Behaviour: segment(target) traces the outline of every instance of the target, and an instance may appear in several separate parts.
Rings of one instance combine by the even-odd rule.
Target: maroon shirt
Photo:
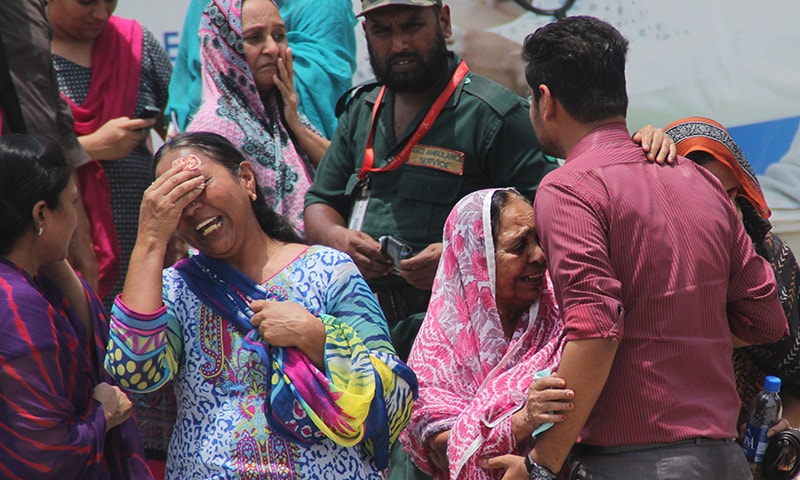
[[[607,382],[581,434],[582,443],[601,445],[643,444],[675,441],[692,437],[733,438],[737,436],[736,420],[739,407],[732,362],[731,332],[749,343],[773,342],[788,333],[787,323],[776,293],[774,275],[768,263],[757,255],[719,181],[689,160],[679,157],[674,166],[660,166],[647,162],[640,147],[632,143],[625,124],[615,123],[595,129],[573,148],[565,165],[546,176],[535,197],[535,220],[566,324],[567,341],[613,337],[620,342]]]

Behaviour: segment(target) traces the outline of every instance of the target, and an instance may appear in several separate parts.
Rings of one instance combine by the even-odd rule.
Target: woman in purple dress
[[[130,416],[131,402],[106,374],[102,367],[108,335],[107,318],[99,298],[66,262],[67,248],[76,226],[78,193],[72,170],[59,149],[26,135],[0,136],[0,332],[0,461],[0,477],[12,479],[50,478],[111,479],[151,479],[135,422]]]

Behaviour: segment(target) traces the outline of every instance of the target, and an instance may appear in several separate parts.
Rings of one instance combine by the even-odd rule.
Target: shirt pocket
[[[398,219],[398,224],[402,230],[414,232],[408,239],[416,243],[427,244],[441,241],[443,228],[446,219],[455,203],[461,198],[463,182],[463,176],[435,170],[429,168],[405,167],[399,180],[398,189],[398,194],[404,215],[403,219]]]

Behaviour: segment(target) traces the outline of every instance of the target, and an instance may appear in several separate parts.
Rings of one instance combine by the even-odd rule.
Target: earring
[[[39,226],[37,233],[37,236],[40,237],[43,235],[43,230],[44,232],[43,226]]]
[[[250,198],[252,202],[255,202],[257,198],[257,194],[255,193],[250,193]]]

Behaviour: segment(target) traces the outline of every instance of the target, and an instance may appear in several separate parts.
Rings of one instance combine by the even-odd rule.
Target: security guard
[[[372,63],[378,82],[355,89],[340,119],[336,133],[306,197],[305,220],[310,241],[327,245],[349,253],[376,293],[385,313],[398,354],[405,360],[426,310],[441,251],[442,228],[452,207],[463,195],[482,188],[513,186],[531,199],[541,178],[558,165],[542,155],[529,121],[527,101],[493,82],[470,72],[466,63],[446,48],[445,39],[451,35],[450,11],[437,0],[363,0],[361,13]],[[409,244],[415,255],[400,262],[394,275],[391,258],[380,251],[379,237],[391,235]]]

